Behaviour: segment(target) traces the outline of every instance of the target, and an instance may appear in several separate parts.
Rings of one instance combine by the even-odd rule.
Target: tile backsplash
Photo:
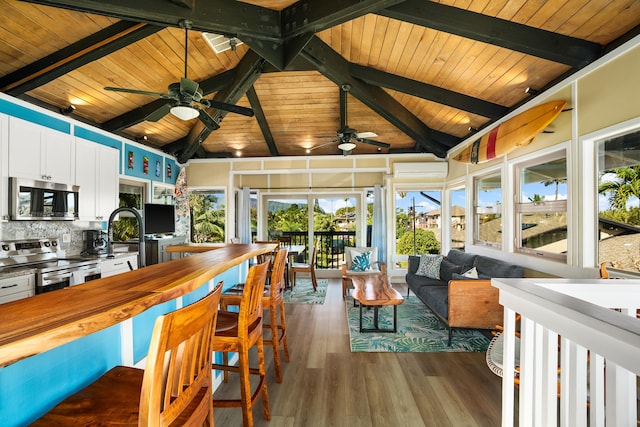
[[[0,224],[0,240],[7,240],[29,239],[46,238],[58,238],[62,249],[69,255],[76,255],[81,253],[85,246],[84,239],[84,231],[90,229],[103,229],[103,222],[71,221],[9,221]]]

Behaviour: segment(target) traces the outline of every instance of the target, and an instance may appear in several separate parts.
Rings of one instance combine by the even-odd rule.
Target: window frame
[[[494,242],[482,240],[480,238],[480,226],[479,215],[489,213],[488,207],[479,206],[479,191],[478,184],[481,180],[485,180],[490,178],[497,177],[500,179],[500,184],[501,200],[499,210],[496,206],[493,213],[500,214],[501,230],[504,230],[504,223],[505,217],[504,213],[505,205],[503,196],[505,183],[503,177],[502,169],[496,169],[473,177],[473,245],[488,247],[500,250],[503,248],[503,234],[501,231],[501,236],[500,242]]]
[[[529,168],[547,163],[564,158],[565,162],[566,186],[568,191],[570,186],[569,179],[569,170],[567,150],[561,149],[529,160],[514,164],[513,171],[515,193],[514,202],[514,218],[513,222],[514,232],[514,252],[529,255],[533,255],[567,263],[567,254],[569,246],[569,207],[568,200],[569,194],[565,199],[550,201],[526,201],[522,200],[523,192],[521,186],[521,173],[523,169]],[[522,214],[539,213],[557,213],[559,212],[564,213],[566,217],[567,239],[567,251],[564,253],[557,253],[546,251],[539,249],[527,248],[522,246]]]

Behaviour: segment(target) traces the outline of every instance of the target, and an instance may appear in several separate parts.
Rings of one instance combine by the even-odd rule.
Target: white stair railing
[[[533,426],[547,427],[558,426],[636,426],[638,418],[637,409],[637,386],[640,373],[640,320],[636,318],[636,311],[640,306],[640,280],[528,279],[493,279],[492,284],[499,289],[501,304],[505,307],[504,324],[504,365],[502,403],[502,426],[513,426],[516,421],[520,427]],[[520,360],[515,360],[516,313],[520,314]],[[519,387],[515,387],[515,376],[519,376]]]

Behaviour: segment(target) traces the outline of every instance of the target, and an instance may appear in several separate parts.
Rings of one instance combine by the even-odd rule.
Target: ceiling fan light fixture
[[[339,143],[338,147],[340,150],[345,151],[349,151],[353,150],[356,146],[356,144],[351,142],[344,142],[340,144]]]
[[[189,106],[182,105],[178,105],[171,108],[170,111],[173,115],[184,121],[193,119],[199,116],[199,111],[196,109]]]

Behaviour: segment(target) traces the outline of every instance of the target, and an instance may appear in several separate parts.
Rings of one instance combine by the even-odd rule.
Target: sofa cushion
[[[444,258],[440,265],[440,279],[446,282],[452,279],[452,274],[457,273],[459,274],[462,270],[462,266],[455,264],[446,258]]]
[[[440,279],[440,268],[443,257],[440,255],[422,255],[420,261],[418,268],[415,274],[420,276],[424,276],[435,279]]]
[[[513,264],[497,259],[485,256],[477,256],[474,261],[473,265],[481,276],[492,278],[518,278],[524,276],[524,268],[518,265]]]
[[[447,259],[453,263],[457,265],[462,266],[462,271],[465,271],[469,269],[474,266],[474,262],[477,257],[477,254],[466,253],[455,249],[451,249],[447,255]]]
[[[448,285],[441,285],[439,286],[424,286],[420,288],[416,294],[425,304],[444,319],[448,318]]]

